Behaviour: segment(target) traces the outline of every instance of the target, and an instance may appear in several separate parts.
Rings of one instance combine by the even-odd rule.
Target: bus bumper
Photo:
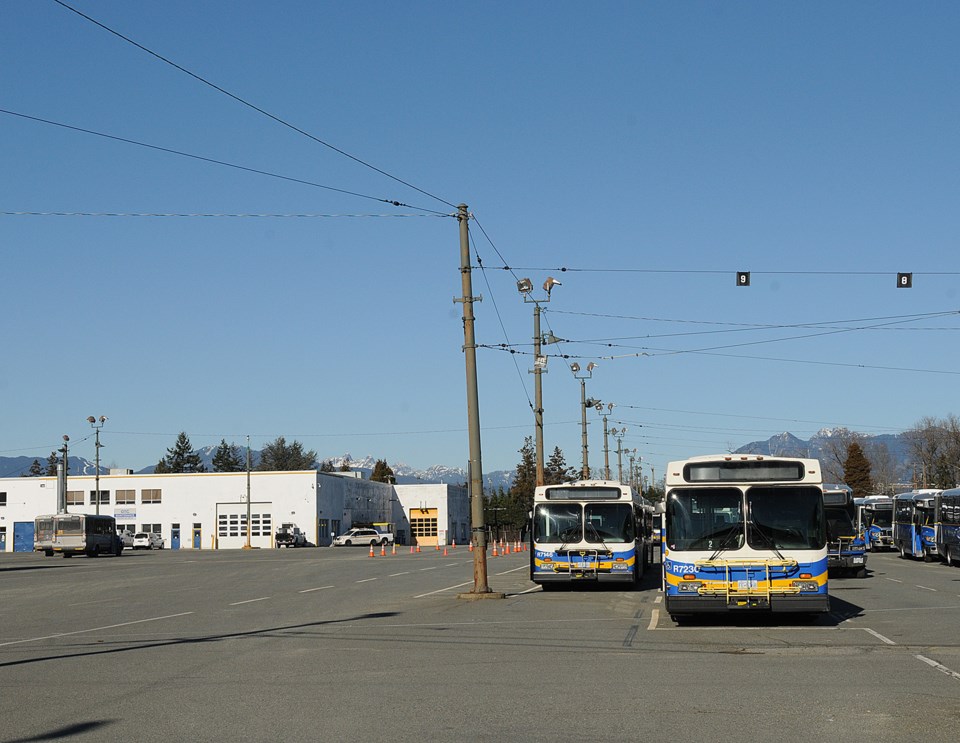
[[[811,595],[769,596],[742,596],[728,600],[722,596],[665,596],[665,608],[669,614],[720,613],[743,611],[768,611],[774,613],[824,613],[829,611],[830,603],[828,594],[809,594]]]

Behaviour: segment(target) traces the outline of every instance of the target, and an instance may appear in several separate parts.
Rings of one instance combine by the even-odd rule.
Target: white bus
[[[123,548],[122,541],[116,530],[116,522],[113,516],[106,515],[76,514],[65,513],[61,514],[39,516],[35,521],[35,537],[34,550],[44,552],[48,557],[60,552],[64,557],[70,557],[75,554],[84,554],[90,556],[109,555],[120,555]]]
[[[579,581],[618,582],[635,585],[653,559],[652,519],[654,508],[632,488],[619,482],[600,480],[592,480],[536,487],[532,517],[530,579],[547,590]]]
[[[821,472],[818,460],[747,455],[711,455],[667,464],[662,563],[665,606],[672,619],[689,613],[752,610],[779,612],[824,612],[829,611],[827,549]]]

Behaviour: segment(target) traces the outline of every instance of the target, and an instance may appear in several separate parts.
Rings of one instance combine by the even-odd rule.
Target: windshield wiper
[[[596,528],[593,524],[589,523],[586,525],[596,538],[606,551],[610,552],[611,551],[607,546]]]
[[[757,522],[751,519],[748,524],[753,527],[754,532],[762,537],[769,547],[777,556],[780,560],[785,560],[783,555],[776,546],[775,542],[772,536],[761,529]]]
[[[728,549],[732,546],[731,537],[739,534],[741,525],[739,522],[730,526],[727,530],[714,553],[710,556],[709,561],[715,560],[720,554]]]

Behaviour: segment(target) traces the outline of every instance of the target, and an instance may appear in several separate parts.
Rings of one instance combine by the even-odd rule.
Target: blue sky
[[[88,415],[105,415],[103,461],[138,469],[156,462],[184,429],[195,445],[297,438],[323,456],[368,454],[416,466],[463,465],[468,458],[459,264],[458,227],[450,205],[469,204],[474,255],[478,342],[478,358],[484,469],[512,469],[525,436],[533,434],[532,309],[516,291],[516,278],[562,280],[543,312],[544,329],[567,341],[553,347],[543,382],[546,449],[560,446],[570,464],[580,466],[580,390],[568,363],[598,362],[586,393],[616,405],[610,421],[660,478],[665,461],[721,451],[786,430],[805,438],[822,427],[846,426],[869,434],[906,430],[923,417],[956,413],[960,263],[957,259],[959,7],[954,3],[713,2],[485,3],[455,8],[448,3],[68,0],[77,10],[252,104],[394,177],[387,177],[235,101],[50,0],[5,0],[0,11],[0,125],[3,149],[0,207],[4,363],[0,367],[0,455],[45,457],[68,433],[76,455],[94,458]],[[20,114],[325,186],[307,185],[44,124]],[[53,216],[49,213],[311,215],[295,217]],[[591,414],[590,465],[602,463],[602,428]],[[896,289],[899,271],[914,272],[914,289]],[[751,271],[751,287],[735,286],[738,270]]]

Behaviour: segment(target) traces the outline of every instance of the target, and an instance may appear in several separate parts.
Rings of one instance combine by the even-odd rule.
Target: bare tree
[[[863,448],[864,434],[851,431],[845,428],[838,428],[828,437],[824,438],[823,455],[821,462],[824,482],[835,483],[844,483],[844,463],[847,458],[849,446],[853,443],[859,443]]]

